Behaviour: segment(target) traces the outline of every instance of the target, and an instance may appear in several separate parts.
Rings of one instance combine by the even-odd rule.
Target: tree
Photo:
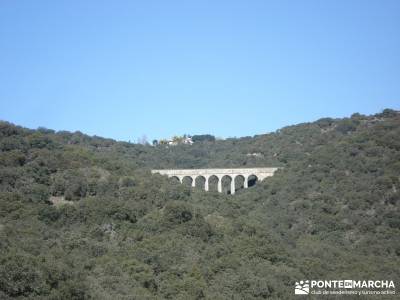
[[[150,144],[148,142],[147,136],[146,135],[142,135],[141,137],[137,139],[137,143],[142,145],[146,145]]]
[[[215,136],[209,134],[205,134],[203,135],[193,135],[192,137],[192,141],[195,142],[202,142],[206,141],[213,142],[216,140]]]

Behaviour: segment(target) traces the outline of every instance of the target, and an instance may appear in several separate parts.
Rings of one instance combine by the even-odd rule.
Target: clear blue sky
[[[134,141],[145,133],[151,139],[186,133],[192,134],[209,133],[222,137],[253,135],[273,131],[283,126],[317,119],[324,116],[337,117],[348,116],[355,112],[369,114],[378,112],[384,108],[400,109],[400,1],[351,1],[269,1],[265,0],[221,1],[42,1],[2,0],[0,4],[0,118],[30,128],[41,126],[58,130],[79,130],[88,134]]]

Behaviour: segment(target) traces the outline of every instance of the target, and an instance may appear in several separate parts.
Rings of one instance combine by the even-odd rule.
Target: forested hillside
[[[317,121],[283,128],[273,133],[251,137],[199,142],[171,147],[142,145],[89,136],[80,133],[58,132],[42,128],[31,130],[5,122],[0,122],[0,299],[289,299],[294,297],[294,282],[303,279],[387,279],[400,283],[400,267],[400,113],[388,109],[373,116],[354,114],[350,118],[336,119],[325,118]],[[205,167],[283,167],[272,177],[234,195],[226,195],[185,186],[160,175],[151,175],[150,168],[201,168]]]

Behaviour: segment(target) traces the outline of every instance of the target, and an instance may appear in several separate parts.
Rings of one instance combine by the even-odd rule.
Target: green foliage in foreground
[[[80,133],[56,132],[47,129],[29,130],[4,122],[0,123],[0,299],[289,299],[294,297],[294,281],[305,279],[390,279],[400,283],[400,215],[399,211],[400,169],[400,114],[386,109],[383,113],[372,116],[355,115],[345,119],[326,119],[284,128],[272,134],[236,139],[196,142],[193,146],[181,145],[174,147],[137,145],[84,135]],[[232,196],[193,189],[149,172],[150,168],[239,167],[245,166],[284,166],[274,177]]]

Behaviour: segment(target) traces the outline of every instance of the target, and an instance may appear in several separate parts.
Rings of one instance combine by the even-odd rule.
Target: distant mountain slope
[[[81,133],[57,132],[46,129],[31,130],[4,122],[0,122],[0,299],[293,299],[295,281],[306,279],[389,279],[398,283],[400,278],[400,215],[399,211],[400,169],[400,114],[392,109],[372,116],[354,115],[344,119],[321,119],[315,122],[286,127],[271,134],[170,147],[141,145],[88,136]],[[233,196],[193,189],[148,172],[152,168],[243,167],[282,166],[275,176]]]

